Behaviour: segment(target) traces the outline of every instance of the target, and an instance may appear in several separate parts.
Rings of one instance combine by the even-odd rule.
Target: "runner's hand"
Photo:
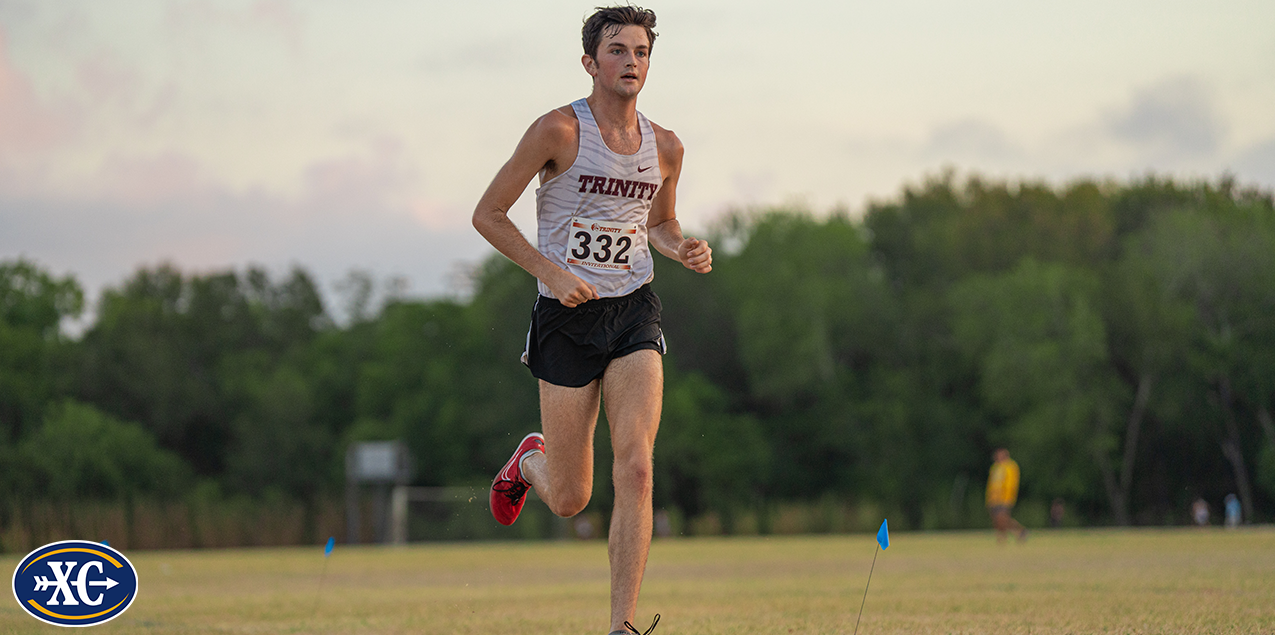
[[[694,238],[685,238],[677,248],[679,259],[686,268],[691,269],[699,273],[709,273],[712,269],[712,250],[707,241]]]
[[[554,280],[546,282],[554,296],[560,303],[569,308],[573,308],[591,299],[599,299],[600,297],[595,287],[569,272],[563,270]]]

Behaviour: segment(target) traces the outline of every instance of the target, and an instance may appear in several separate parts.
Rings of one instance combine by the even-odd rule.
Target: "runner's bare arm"
[[[508,217],[508,211],[534,177],[544,169],[551,178],[553,171],[566,169],[571,161],[562,166],[563,159],[574,155],[578,141],[578,125],[575,120],[559,111],[552,111],[535,121],[521,139],[512,156],[501,168],[481,198],[473,214],[472,223],[482,236],[501,253],[546,284],[557,299],[565,306],[572,307],[599,296],[596,288],[567,271],[556,266],[533,247]]]
[[[652,123],[660,152],[660,165],[663,183],[654,200],[648,218],[648,234],[650,242],[659,252],[672,259],[680,261],[685,267],[700,273],[709,273],[712,269],[712,251],[707,241],[683,236],[675,211],[676,187],[681,171],[684,149],[680,141],[674,133]]]

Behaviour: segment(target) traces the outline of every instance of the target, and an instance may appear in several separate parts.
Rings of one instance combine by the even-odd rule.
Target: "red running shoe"
[[[489,499],[491,512],[497,521],[503,525],[510,525],[517,519],[525,502],[525,496],[530,485],[522,476],[520,467],[521,459],[529,453],[535,451],[544,452],[545,445],[542,433],[533,432],[524,437],[510,459],[497,475],[492,484]]]

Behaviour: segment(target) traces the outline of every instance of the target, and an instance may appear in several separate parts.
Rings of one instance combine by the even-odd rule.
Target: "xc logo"
[[[72,571],[79,562],[46,561],[54,573],[55,581],[42,576],[36,577],[36,592],[42,591],[51,586],[56,586],[52,596],[45,603],[46,607],[60,605],[58,598],[60,593],[64,598],[61,604],[70,605],[80,604],[73,595],[69,585],[74,586],[81,601],[85,604],[95,606],[101,605],[104,594],[99,594],[94,598],[90,597],[87,588],[91,586],[104,587],[108,590],[119,583],[108,577],[104,580],[87,581],[88,575],[95,567],[98,573],[103,573],[102,562],[92,561],[84,563],[77,578],[73,581],[68,580]],[[61,568],[65,565],[65,571]]]
[[[121,553],[105,545],[84,541],[63,541],[44,546],[27,555],[14,572],[13,591],[19,603],[30,615],[47,623],[63,626],[87,626],[109,621],[125,611],[137,595],[137,578],[135,569]]]

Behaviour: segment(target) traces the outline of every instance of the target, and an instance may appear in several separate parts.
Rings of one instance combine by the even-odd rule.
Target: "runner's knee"
[[[652,484],[652,469],[650,457],[643,455],[637,457],[633,457],[622,460],[617,458],[613,468],[613,480],[617,491],[622,488],[626,490],[650,491]]]
[[[550,505],[550,509],[555,515],[566,518],[579,514],[588,504],[591,497],[591,488],[585,487],[568,487],[556,492]]]

